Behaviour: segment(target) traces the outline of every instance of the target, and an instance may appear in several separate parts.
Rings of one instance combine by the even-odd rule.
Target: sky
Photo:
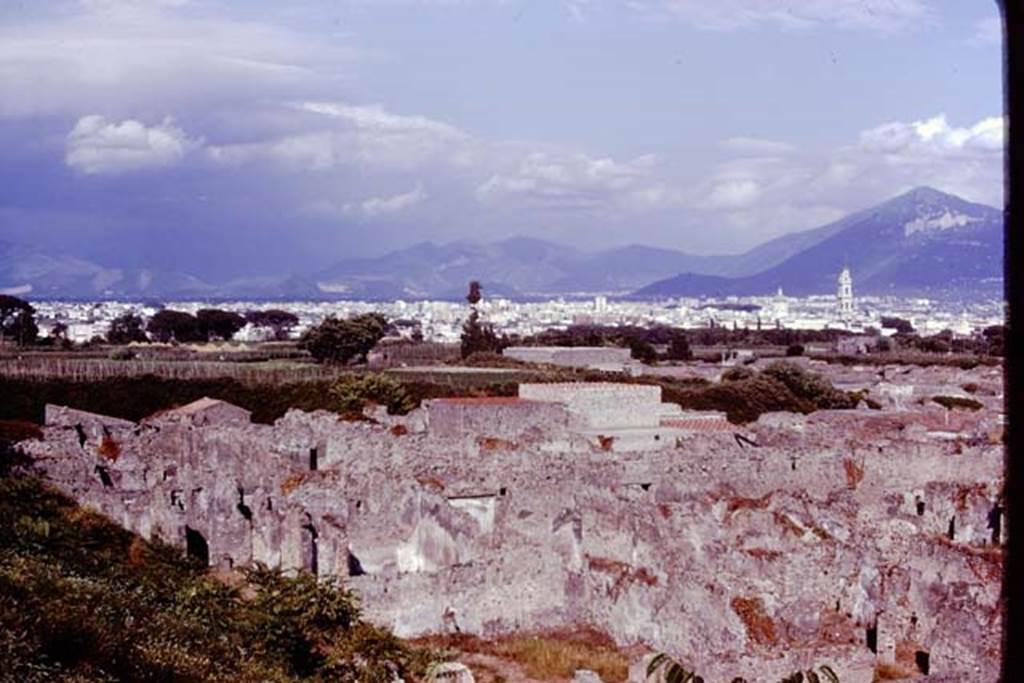
[[[112,266],[152,267],[228,277],[258,273],[312,273],[342,259],[375,255],[423,241],[495,240],[524,234],[590,250],[628,244],[647,244],[703,254],[740,252],[786,232],[814,228],[923,184],[991,205],[1002,205],[1002,39],[997,4],[990,0],[293,0],[0,0],[0,240],[73,254]]]

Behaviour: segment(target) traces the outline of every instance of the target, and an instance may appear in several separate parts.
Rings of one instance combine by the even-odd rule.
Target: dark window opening
[[[177,506],[180,510],[184,511],[185,507],[183,501],[180,490],[171,490],[171,506]]]
[[[318,534],[312,523],[308,523],[302,526],[303,534],[302,544],[303,552],[303,569],[315,575],[318,573]]]
[[[199,532],[186,525],[186,553],[187,557],[195,560],[204,566],[209,566],[209,549],[208,544],[204,536]]]
[[[245,503],[244,494],[244,489],[240,487],[237,489],[239,498],[236,507],[239,512],[246,520],[251,522],[253,518],[253,510]]]
[[[792,471],[796,471],[796,461],[794,458],[791,462],[791,469]]]
[[[954,540],[955,534],[955,515],[950,519],[947,531],[947,535],[950,540]]]
[[[918,516],[923,516],[925,509],[925,505],[924,501],[918,500],[916,503],[916,510]]]
[[[988,527],[991,531],[991,540],[992,544],[997,545],[1000,543],[1001,537],[1002,509],[1000,505],[996,504],[990,511],[988,515]]]
[[[912,615],[910,620],[912,625],[916,625],[918,621],[916,614]]]
[[[915,663],[920,673],[928,676],[930,668],[930,656],[928,652],[924,651],[915,651]]]
[[[95,470],[99,477],[101,481],[103,486],[107,488],[113,487],[113,482],[109,472],[106,467],[97,465]]]
[[[77,434],[80,447],[84,448],[85,444],[87,441],[87,436],[82,425],[76,423],[75,428]]]
[[[877,625],[866,628],[866,644],[869,650],[873,653],[877,653]]]
[[[362,501],[360,500],[359,499],[356,503],[356,508],[357,510],[361,510],[362,506]]]
[[[267,498],[266,505],[266,507],[268,511],[272,511],[273,509],[273,503],[271,498]]]
[[[316,471],[318,467],[318,449],[315,447],[309,449],[308,464],[310,471]]]
[[[505,487],[501,487],[499,490],[499,495],[504,496],[507,494],[507,490]]]
[[[353,577],[366,575],[366,572],[362,566],[360,560],[349,550],[347,554],[347,560],[348,576]]]
[[[642,490],[646,491],[650,491],[651,484],[649,483],[642,483],[641,486]]]
[[[654,440],[656,441],[660,441],[660,435],[656,434],[654,436]]]

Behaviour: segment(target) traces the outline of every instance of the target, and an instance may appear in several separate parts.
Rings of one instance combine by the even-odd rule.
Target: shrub
[[[786,352],[786,357],[794,357],[803,356],[805,349],[804,345],[798,344],[792,344],[787,347]]]
[[[855,407],[856,402],[850,394],[836,389],[822,376],[812,372],[807,372],[795,364],[783,361],[777,361],[764,368],[762,374],[778,381],[785,385],[792,393],[801,398],[812,402],[819,408],[826,409]]]
[[[123,347],[119,347],[111,351],[108,356],[110,360],[119,361],[128,361],[136,358],[136,353],[131,348]]]
[[[391,681],[400,677],[413,680],[425,670],[426,654],[410,650],[386,631],[362,622],[357,600],[335,581],[323,581],[306,572],[292,579],[258,566],[243,573],[240,587],[229,586],[182,557],[179,550],[140,539],[99,515],[84,510],[32,477],[0,476],[0,680],[37,681],[102,681],[135,680],[180,681],[233,680],[258,681],[337,680]]]
[[[357,376],[346,377],[338,380],[331,386],[329,391],[335,402],[339,413],[361,413],[366,404],[372,402],[386,407],[390,414],[406,414],[415,407],[415,402],[400,382],[386,375],[376,373]]]
[[[645,364],[653,364],[657,359],[657,353],[653,345],[648,341],[641,339],[632,339],[629,343],[631,357]]]
[[[721,376],[721,381],[726,382],[738,381],[752,379],[757,373],[751,368],[744,366],[735,366],[723,372]]]

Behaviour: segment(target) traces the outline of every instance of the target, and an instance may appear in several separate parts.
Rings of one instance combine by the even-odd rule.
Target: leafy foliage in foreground
[[[292,579],[265,568],[254,568],[232,586],[182,558],[179,551],[166,545],[147,543],[96,514],[83,509],[32,477],[0,472],[0,680],[37,681],[391,681],[396,674],[408,677],[425,669],[425,655],[409,650],[389,633],[361,621],[357,602],[343,587],[304,574]],[[10,464],[14,454],[3,445],[2,463]]]

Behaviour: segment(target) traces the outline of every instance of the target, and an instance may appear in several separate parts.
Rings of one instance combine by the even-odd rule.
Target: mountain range
[[[851,267],[858,292],[902,294],[959,290],[998,291],[1003,267],[1003,212],[928,188],[922,187],[822,227],[786,234],[740,254],[707,256],[635,244],[594,253],[530,237],[515,237],[491,243],[460,241],[441,244],[423,242],[373,258],[345,259],[320,272],[248,277],[213,284],[188,273],[136,268],[129,264],[105,267],[71,254],[52,254],[27,246],[0,242],[0,291],[33,298],[200,299],[458,299],[464,295],[468,280],[480,280],[487,295],[518,298],[561,295],[604,294],[642,298],[769,294],[780,288],[793,295],[822,294],[834,291],[836,276],[843,266]]]

